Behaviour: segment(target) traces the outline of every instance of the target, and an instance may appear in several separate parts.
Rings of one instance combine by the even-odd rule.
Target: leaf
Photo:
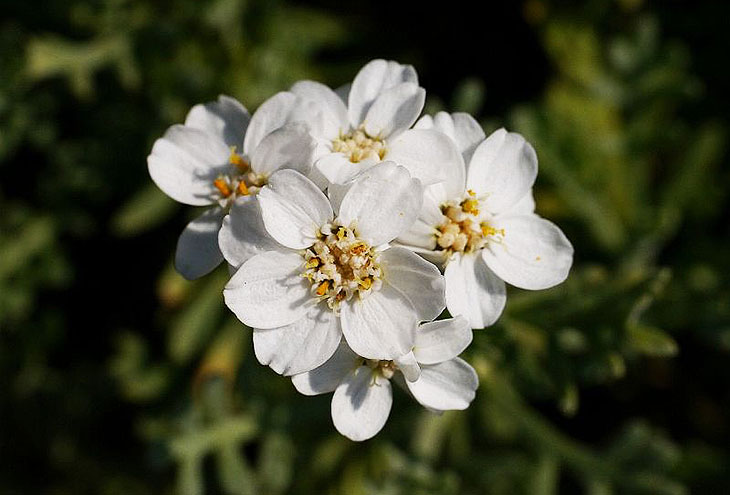
[[[178,207],[176,203],[161,192],[152,182],[132,197],[116,214],[112,220],[112,232],[116,235],[122,237],[128,237],[142,233],[160,224],[172,216]]]
[[[676,341],[661,329],[649,326],[637,324],[638,325],[631,326],[627,329],[629,344],[633,350],[648,356],[659,357],[671,357],[677,354],[678,348]]]

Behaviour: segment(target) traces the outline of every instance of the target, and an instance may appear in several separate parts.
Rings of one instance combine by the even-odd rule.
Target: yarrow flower
[[[343,342],[332,357],[324,364],[313,371],[293,376],[292,381],[297,390],[304,395],[315,395],[334,392],[331,404],[331,416],[336,429],[345,436],[356,441],[366,440],[377,434],[387,421],[392,405],[391,379],[402,385],[421,405],[433,411],[460,410],[467,408],[473,399],[478,385],[478,378],[473,368],[465,361],[457,357],[471,342],[472,334],[468,320],[459,317],[421,324],[416,332],[413,349],[405,356],[394,360],[367,359],[357,355]]]
[[[235,99],[221,95],[217,101],[194,106],[187,115],[184,125],[173,125],[156,141],[148,158],[148,169],[153,180],[161,190],[176,201],[193,206],[210,206],[205,212],[188,224],[179,238],[175,258],[175,267],[185,278],[194,279],[207,274],[224,260],[218,245],[218,234],[224,217],[238,198],[248,198],[256,194],[267,181],[270,174],[281,168],[291,168],[306,174],[311,173],[314,143],[299,116],[308,112],[308,103],[290,94],[287,100],[287,114],[282,118],[281,105],[277,100],[263,104],[253,116]]]
[[[453,117],[441,112],[436,118],[422,121],[421,126],[432,126],[451,136],[468,160],[468,166],[449,170],[449,180],[426,188],[422,212],[411,229],[397,240],[445,268],[447,308],[452,315],[462,315],[468,318],[473,328],[481,328],[493,324],[501,314],[506,300],[505,282],[520,288],[534,290],[549,288],[564,281],[572,264],[573,247],[557,226],[535,214],[531,191],[537,172],[537,157],[533,148],[522,136],[499,129],[485,139],[479,125],[465,114],[457,114]]]
[[[385,161],[357,178],[343,199],[336,219],[329,201],[314,183],[296,171],[282,170],[272,175],[258,196],[264,226],[269,235],[279,243],[279,248],[253,256],[237,270],[224,290],[225,302],[241,321],[254,329],[254,351],[259,360],[281,374],[290,375],[311,370],[325,362],[334,352],[343,336],[354,351],[367,358],[391,360],[406,354],[412,348],[418,322],[431,320],[440,314],[445,305],[443,298],[443,278],[436,267],[404,248],[390,247],[388,243],[407,229],[414,221],[422,200],[422,187],[419,181],[411,178],[406,169]]]
[[[520,135],[501,129],[488,136],[470,115],[440,113],[418,119],[426,97],[412,66],[376,59],[362,68],[346,92],[312,81],[301,81],[267,99],[251,117],[244,106],[229,96],[191,108],[183,125],[172,125],[154,145],[148,159],[149,174],[163,192],[183,204],[209,207],[186,227],[178,241],[174,266],[188,280],[204,275],[226,260],[232,275],[224,290],[225,305],[253,332],[253,349],[259,362],[292,379],[295,388],[306,396],[332,392],[331,415],[338,432],[355,441],[369,439],[384,427],[392,407],[392,380],[432,412],[468,408],[479,382],[473,368],[458,356],[472,342],[472,328],[488,327],[498,319],[506,303],[505,282],[524,289],[547,289],[565,280],[572,263],[573,247],[557,226],[535,214],[532,188],[537,172],[537,153]],[[436,320],[446,307],[454,318]]]
[[[405,167],[426,185],[443,180],[444,164],[453,161],[456,153],[448,138],[441,133],[422,129],[410,129],[422,111],[425,99],[425,90],[418,85],[417,75],[413,67],[383,60],[374,60],[363,67],[353,81],[346,102],[327,86],[313,81],[299,81],[289,90],[301,98],[316,104],[322,111],[307,120],[312,134],[318,143],[315,160],[315,167],[330,183],[343,185],[378,162],[389,160]]]

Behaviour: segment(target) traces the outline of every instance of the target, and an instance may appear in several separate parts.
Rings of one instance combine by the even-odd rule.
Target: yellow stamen
[[[340,240],[342,240],[346,235],[346,231],[344,227],[340,227],[338,230],[337,234],[337,238]]]
[[[319,296],[324,296],[329,288],[329,280],[324,280],[318,287],[315,293]]]
[[[370,289],[372,286],[373,282],[372,278],[367,278],[363,279],[358,282],[359,286],[366,290]]]
[[[367,251],[368,247],[364,242],[361,242],[356,244],[351,248],[351,252],[358,255],[365,253]]]
[[[467,192],[470,196],[474,197],[476,196],[476,192],[470,189],[468,189]]]
[[[249,164],[238,154],[236,152],[236,146],[231,146],[231,152],[229,158],[230,165],[234,165],[239,168],[240,171],[245,171],[249,168]]]
[[[481,223],[481,230],[484,236],[496,235],[498,234],[504,237],[505,233],[505,229],[496,229],[487,224],[483,223],[482,225]]]
[[[238,194],[243,195],[249,195],[250,193],[248,188],[245,183],[243,179],[238,182],[237,189]]]
[[[222,196],[225,198],[229,197],[232,193],[230,187],[226,181],[222,178],[218,178],[213,181],[214,186],[218,189]]]
[[[478,206],[479,202],[475,199],[467,199],[462,202],[461,206],[463,211],[475,215],[479,214]]]
[[[310,260],[305,263],[305,268],[309,269],[318,267],[320,263],[319,259],[315,257],[316,258],[311,258]]]

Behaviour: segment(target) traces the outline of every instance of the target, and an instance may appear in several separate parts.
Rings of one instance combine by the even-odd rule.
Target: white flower
[[[537,159],[534,149],[518,134],[500,129],[481,141],[477,123],[463,114],[452,117],[440,113],[432,122],[426,121],[423,125],[439,123],[437,127],[450,134],[468,159],[468,167],[451,169],[447,181],[426,188],[421,216],[406,234],[397,240],[445,269],[447,308],[452,315],[462,315],[468,318],[474,329],[492,325],[502,313],[506,300],[505,282],[520,288],[535,290],[549,288],[564,281],[572,264],[573,250],[572,245],[557,226],[533,213],[534,207],[531,191],[537,172]]]
[[[308,371],[324,363],[334,352],[343,334],[352,348],[361,355],[374,359],[393,359],[411,350],[417,323],[435,318],[444,308],[444,281],[438,269],[407,249],[387,246],[389,242],[408,228],[417,216],[424,193],[420,182],[412,178],[404,168],[385,162],[360,175],[343,199],[336,220],[329,201],[314,183],[296,171],[283,169],[272,175],[258,197],[265,230],[280,244],[277,248],[253,256],[238,269],[224,290],[225,302],[243,323],[254,329],[254,351],[260,362],[285,375]]]
[[[418,86],[418,79],[413,67],[383,60],[373,60],[362,68],[352,83],[346,103],[333,91],[325,85],[311,81],[300,81],[291,88],[291,92],[305,99],[315,102],[322,112],[309,118],[310,130],[319,143],[315,166],[331,184],[344,184],[363,171],[384,160],[393,161],[409,170],[414,176],[418,176],[425,185],[441,181],[444,164],[454,161],[455,150],[447,138],[440,133],[423,129],[410,129],[422,110],[425,98],[425,90]]]
[[[314,144],[304,124],[290,123],[301,119],[302,115],[312,109],[312,105],[289,93],[276,95],[262,105],[252,118],[244,107],[232,97],[220,96],[218,101],[194,106],[187,115],[184,125],[173,125],[156,141],[148,158],[149,173],[160,189],[176,201],[195,206],[212,206],[188,225],[179,238],[175,258],[175,267],[185,278],[194,279],[209,273],[224,259],[218,245],[218,234],[224,216],[236,199],[253,195],[265,184],[269,175],[280,168],[293,168],[305,174],[311,172]]]
[[[472,335],[468,321],[461,317],[421,324],[417,330],[413,349],[406,355],[396,360],[378,360],[366,359],[357,355],[343,341],[333,356],[321,366],[309,372],[292,376],[292,382],[298,391],[306,396],[334,392],[331,404],[331,412],[333,423],[339,432],[354,441],[361,441],[371,438],[381,430],[388,418],[392,404],[391,377],[404,386],[420,404],[433,411],[456,410],[466,409],[474,398],[478,383],[478,378],[473,368],[457,356],[471,343]]]

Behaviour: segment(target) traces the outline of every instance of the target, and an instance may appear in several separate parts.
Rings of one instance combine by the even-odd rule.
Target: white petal
[[[396,365],[407,381],[416,381],[420,376],[420,367],[412,351],[400,357],[393,360]]]
[[[425,90],[414,83],[402,83],[382,93],[375,99],[368,112],[363,123],[367,135],[387,138],[394,138],[400,133],[411,127],[421,113],[425,100]]]
[[[363,67],[354,79],[348,98],[348,110],[350,122],[353,127],[357,127],[364,121],[368,111],[378,95],[399,84],[406,82],[418,83],[417,75],[413,66],[397,64],[397,62],[378,59],[370,62]]]
[[[388,284],[383,284],[380,290],[374,291],[362,299],[355,297],[341,306],[341,322],[343,333],[352,350],[360,356],[370,359],[378,359],[391,360],[399,357],[409,352],[413,346],[416,328],[418,321],[416,313],[410,301],[399,291]]]
[[[435,188],[443,189],[440,184],[425,187],[422,207],[418,218],[405,233],[399,235],[397,241],[410,247],[415,247],[421,250],[433,250],[437,247],[436,236],[436,227],[443,224],[447,219],[442,213],[439,205],[446,200],[437,201],[432,193]]]
[[[195,105],[189,112],[185,121],[186,126],[202,130],[218,138],[228,146],[235,146],[242,151],[242,145],[249,122],[251,118],[249,113],[243,105],[233,98],[221,94],[217,101]]]
[[[456,255],[448,262],[444,273],[446,281],[446,302],[448,310],[453,316],[462,315],[468,319],[472,328],[483,328],[495,323],[503,311],[506,301],[506,289],[503,281],[492,273],[477,253],[463,255]]]
[[[350,90],[351,92],[352,83],[346,83],[335,89],[336,96],[337,95],[345,105],[347,108],[349,96]]]
[[[437,267],[407,249],[399,247],[391,247],[383,252],[380,257],[380,261],[384,274],[383,282],[393,286],[408,298],[416,311],[417,318],[422,321],[429,321],[439,316],[445,307],[444,293],[445,289],[445,281]]]
[[[423,200],[423,189],[419,180],[412,178],[406,169],[391,162],[382,162],[358,176],[354,183],[343,199],[340,206],[338,218],[346,226],[354,225],[357,235],[375,246],[388,242],[407,230],[417,218]]]
[[[461,315],[453,318],[425,323],[420,325],[416,333],[415,347],[413,351],[417,361],[422,364],[434,364],[450,360],[456,357],[468,347],[472,340],[473,335],[469,321]]]
[[[299,81],[291,87],[290,91],[304,99],[313,100],[323,111],[323,137],[330,139],[334,139],[341,133],[347,132],[349,128],[347,109],[343,101],[337,94],[324,84],[312,81]]]
[[[411,174],[425,185],[443,182],[447,194],[450,198],[463,195],[465,188],[465,168],[463,160],[454,143],[444,134],[435,130],[413,129],[405,132],[388,145],[387,152],[385,158],[407,168]]]
[[[438,267],[443,267],[447,259],[447,252],[443,251],[430,250],[412,246],[402,246],[417,254],[424,259]]]
[[[270,366],[277,373],[288,376],[313,370],[324,363],[330,358],[337,348],[342,336],[338,319],[330,308],[323,303],[311,308],[304,317],[288,325],[270,329],[254,329],[253,338],[255,355],[261,364]]]
[[[466,163],[470,160],[472,155],[478,144],[482,142],[486,137],[484,131],[479,123],[470,115],[466,113],[454,113],[450,115],[440,111],[435,118],[435,127],[443,132],[448,128],[452,134],[449,134],[455,142]]]
[[[248,196],[246,197],[238,198],[231,208],[230,212],[223,220],[223,224],[218,235],[218,245],[224,257],[229,264],[237,268],[254,256],[265,252],[279,249],[281,245],[271,237],[266,230],[262,218],[257,196]]]
[[[339,215],[339,210],[341,203],[352,184],[352,182],[345,184],[330,184],[327,189],[327,195],[334,211],[335,216]]]
[[[536,206],[532,190],[530,190],[527,194],[508,210],[505,214],[510,216],[519,215],[525,215],[534,214]]]
[[[238,269],[224,289],[224,298],[226,304],[244,324],[254,328],[274,328],[290,324],[304,317],[315,300],[310,295],[311,284],[302,277],[303,258],[300,254],[293,252],[270,251],[251,258]]]
[[[310,179],[320,190],[325,191],[328,187],[330,183],[327,179],[316,167],[312,167],[309,173],[306,175],[308,179]]]
[[[459,357],[437,364],[423,366],[419,380],[412,382],[407,382],[407,386],[417,401],[426,407],[437,410],[462,410],[467,408],[475,396],[475,392],[478,387],[478,378],[473,368]]]
[[[304,395],[317,395],[334,391],[341,382],[361,364],[362,358],[353,353],[346,343],[344,339],[342,339],[335,353],[321,366],[308,372],[299,374],[292,377],[292,382],[297,390]]]
[[[421,117],[413,126],[414,129],[434,129],[434,120],[432,116],[426,114]]]
[[[273,131],[289,123],[298,122],[303,122],[310,126],[310,130],[315,131],[322,127],[322,112],[314,101],[302,99],[290,92],[280,92],[268,99],[257,109],[252,118],[245,136],[243,150],[246,155],[250,155],[264,138]]]
[[[338,386],[333,395],[331,406],[331,413],[334,425],[341,434],[354,441],[361,441],[371,438],[379,432],[387,421],[392,404],[392,392],[390,382],[381,376],[373,373],[371,369],[361,365]]]
[[[362,172],[371,168],[377,163],[371,159],[363,160],[357,163],[352,163],[343,153],[327,153],[315,162],[315,166],[330,183],[335,184],[345,184],[353,179]]]
[[[556,225],[536,215],[520,215],[494,219],[492,226],[497,229],[504,229],[504,238],[499,242],[490,242],[482,252],[482,257],[494,273],[508,283],[520,288],[535,290],[544,289],[557,285],[566,279],[572,264],[573,248],[570,242]]]
[[[265,137],[251,154],[251,168],[255,173],[267,176],[280,169],[292,169],[306,175],[311,171],[314,151],[316,143],[310,135],[307,127],[301,123],[292,123],[273,131]]]
[[[188,280],[196,279],[205,275],[214,269],[223,261],[223,257],[219,249],[217,239],[223,218],[224,212],[221,208],[215,207],[206,211],[187,225],[178,240],[175,256],[175,269]]]
[[[415,247],[427,250],[434,250],[437,244],[433,226],[424,222],[423,220],[419,218],[414,223],[408,230],[397,238],[397,242],[398,242],[409,247]]]
[[[266,229],[272,237],[284,246],[294,249],[301,249],[311,246],[315,241],[319,228],[332,219],[333,213],[329,202],[324,194],[315,184],[298,172],[286,169],[278,171],[271,176],[267,185],[259,192],[258,197],[261,207],[263,221]]]
[[[430,202],[428,213],[431,219],[443,221],[445,217],[441,212],[441,206],[449,200],[458,200],[465,194],[466,190],[450,187],[448,191],[445,182],[440,182],[425,187],[424,194],[424,204]],[[423,217],[424,213],[423,210],[421,216]]]
[[[537,156],[531,145],[520,135],[516,133],[509,133],[503,129],[498,129],[477,147],[469,164],[467,176],[467,187],[486,197],[486,209],[491,213],[499,213],[504,212],[517,203],[531,189],[537,174]]]
[[[155,141],[151,153],[148,157],[148,169],[152,179],[162,191],[175,200],[182,203],[199,206],[213,204],[217,193],[213,183],[219,174],[230,171],[228,160],[230,151],[224,142],[203,131],[179,125],[174,125],[168,129],[163,137]]]

